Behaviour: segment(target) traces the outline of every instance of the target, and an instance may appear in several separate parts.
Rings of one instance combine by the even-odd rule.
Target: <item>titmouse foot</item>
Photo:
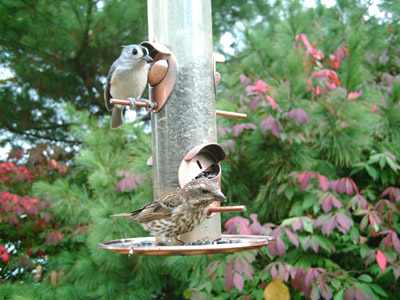
[[[129,97],[129,98],[126,99],[129,100],[131,103],[129,107],[129,109],[134,109],[136,105],[136,99],[134,98]]]
[[[154,103],[147,99],[142,98],[141,100],[140,98],[141,102],[143,102],[147,103],[148,107],[147,106],[146,110],[149,109],[150,109],[150,110],[154,108]]]

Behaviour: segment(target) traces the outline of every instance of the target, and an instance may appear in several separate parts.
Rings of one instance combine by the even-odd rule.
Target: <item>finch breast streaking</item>
[[[168,244],[167,239],[173,237],[177,238],[178,235],[191,231],[201,223],[207,215],[209,205],[214,201],[226,201],[226,198],[220,189],[219,185],[215,182],[204,178],[199,179],[195,179],[187,183],[185,187],[163,197],[148,204],[137,210],[126,213],[113,215],[110,217],[122,217],[131,218],[131,221],[136,221],[140,223],[146,231],[155,236],[160,236],[164,242]]]

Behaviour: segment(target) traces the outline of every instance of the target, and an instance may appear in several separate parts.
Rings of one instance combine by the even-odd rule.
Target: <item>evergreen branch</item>
[[[62,142],[70,144],[80,144],[83,142],[79,141],[75,141],[64,139],[46,136],[40,134],[34,133],[30,133],[26,131],[21,130],[17,128],[14,128],[8,124],[3,124],[7,129],[10,132],[23,136],[27,136],[29,137],[42,139],[50,141]],[[60,127],[65,127],[68,125],[64,124]],[[56,126],[52,128],[55,129],[59,128]],[[48,129],[52,129],[51,127],[48,127]]]
[[[363,11],[358,17],[356,22],[358,25],[358,23],[361,19],[366,13],[371,6],[372,4],[373,3],[369,0],[367,3],[367,5],[365,9]]]
[[[55,26],[57,26],[58,29],[61,29],[69,34],[71,34],[71,30],[60,23],[55,22],[45,14],[37,10],[37,9],[34,5],[33,6],[31,1],[21,0],[24,4],[32,9],[36,14],[40,16],[46,21],[51,24]]]
[[[58,56],[45,50],[41,49],[36,46],[33,46],[28,44],[21,41],[9,40],[4,38],[0,38],[0,39],[2,42],[3,47],[7,44],[14,44],[13,47],[14,49],[19,50],[22,48],[29,48],[29,49],[37,52],[41,52],[41,53],[40,57],[44,58],[47,56],[52,58],[54,62],[55,61],[59,61],[61,58]]]
[[[68,0],[70,1],[67,1],[75,15],[77,20],[79,24],[81,29],[83,30],[83,26],[80,16],[80,14],[76,8],[76,7],[75,3],[72,3],[73,0]]]
[[[263,66],[265,70],[272,79],[277,80],[277,78],[271,71],[268,66],[268,65],[265,64],[261,54],[262,52],[257,46],[254,42],[249,36],[246,29],[245,35],[247,39],[250,43],[251,47],[253,48],[257,55],[260,59],[261,63]]]

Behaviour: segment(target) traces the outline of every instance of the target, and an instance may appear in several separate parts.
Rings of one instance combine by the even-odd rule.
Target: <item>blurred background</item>
[[[400,133],[400,2],[394,0],[378,1],[212,0],[214,52],[225,54],[226,62],[216,66],[222,77],[217,90],[217,109],[248,113],[246,120],[217,117],[219,142],[229,154],[223,164],[222,190],[231,204],[247,205],[247,213],[222,215],[224,231],[231,233],[275,235],[278,243],[259,250],[226,255],[183,257],[130,257],[98,249],[98,242],[148,235],[139,225],[109,218],[110,214],[133,210],[152,200],[151,170],[145,163],[151,155],[151,135],[147,121],[134,113],[129,114],[129,121],[117,130],[110,130],[110,115],[104,106],[103,87],[108,70],[121,51],[121,46],[147,40],[146,1],[42,0],[0,0],[0,148],[0,299],[183,299],[395,299],[399,293],[400,261],[399,219],[400,187],[399,179]]]

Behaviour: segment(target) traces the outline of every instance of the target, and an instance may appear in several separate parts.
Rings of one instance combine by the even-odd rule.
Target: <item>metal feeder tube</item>
[[[196,145],[217,142],[216,119],[216,97],[214,88],[213,49],[211,13],[211,0],[198,1],[186,0],[148,0],[148,17],[149,41],[164,44],[174,53],[179,65],[178,78],[174,89],[168,100],[160,111],[152,116],[153,154],[153,187],[155,200],[179,188],[178,177],[178,168],[185,154]],[[181,240],[192,241],[204,238],[215,239],[221,237],[220,215],[216,214],[215,216],[206,220],[193,232],[182,235]]]

